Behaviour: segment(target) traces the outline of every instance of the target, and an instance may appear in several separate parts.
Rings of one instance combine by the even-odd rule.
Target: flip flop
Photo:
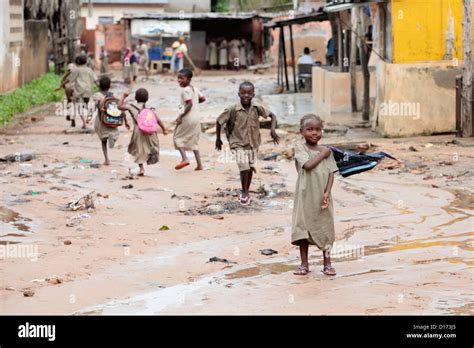
[[[298,270],[292,273],[295,275],[306,275],[311,272],[308,267],[303,266],[299,265],[301,266],[298,266]]]
[[[248,206],[250,203],[250,198],[248,195],[245,199],[241,194],[239,197],[240,204],[243,206]]]
[[[323,270],[321,270],[322,273],[329,276],[335,276],[336,274],[336,273],[335,269],[331,266],[324,266]]]
[[[185,161],[181,162],[177,165],[175,167],[176,170],[179,170],[191,164],[188,162],[183,162]]]

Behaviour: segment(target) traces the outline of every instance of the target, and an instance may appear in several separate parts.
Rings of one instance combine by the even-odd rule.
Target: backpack
[[[117,98],[113,96],[113,94],[109,92],[105,96],[101,101],[98,108],[99,110],[99,114],[100,120],[104,125],[108,127],[115,128],[123,125],[123,113],[118,109],[119,101]]]
[[[147,135],[151,135],[157,132],[158,127],[157,116],[154,109],[144,107],[146,108],[139,109],[136,105],[131,105],[139,111],[137,119],[132,116],[138,128],[143,134]]]
[[[230,115],[229,119],[226,123],[224,129],[227,139],[230,140],[230,137],[233,131],[233,129],[235,125],[237,114],[236,109],[236,105],[235,105],[231,107],[230,111]],[[253,105],[256,109],[258,117],[259,117],[265,114],[264,113],[263,107],[257,105]]]
[[[391,155],[384,152],[370,153],[366,153],[349,151],[345,151],[335,147],[330,147],[337,165],[339,169],[339,173],[344,177],[347,177],[352,175],[361,173],[373,169],[378,163],[378,161],[385,157],[395,160],[398,160]]]

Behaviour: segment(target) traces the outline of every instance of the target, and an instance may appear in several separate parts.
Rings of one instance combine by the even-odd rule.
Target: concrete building
[[[48,66],[47,54],[48,44],[48,24],[46,20],[29,20],[25,21],[23,16],[24,10],[24,2],[21,0],[1,0],[2,11],[0,13],[0,93],[8,92],[17,88],[47,72]]]
[[[85,18],[86,30],[94,30],[98,24],[112,24],[116,23],[127,14],[143,15],[150,14],[154,14],[166,12],[186,13],[205,12],[210,12],[211,8],[211,0],[196,0],[192,1],[186,0],[82,0],[81,13],[81,17]]]

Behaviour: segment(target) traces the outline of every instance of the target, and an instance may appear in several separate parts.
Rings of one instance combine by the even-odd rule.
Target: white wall
[[[89,17],[89,13],[87,4],[81,7],[81,16],[86,18],[86,29],[95,29],[97,24],[99,24],[99,17],[113,17],[114,23],[118,21],[123,17],[125,13],[141,14],[158,13],[163,13],[164,11],[163,5],[149,5],[145,6],[127,5],[113,5],[109,4],[105,5],[94,5],[92,11],[92,15],[93,16]]]

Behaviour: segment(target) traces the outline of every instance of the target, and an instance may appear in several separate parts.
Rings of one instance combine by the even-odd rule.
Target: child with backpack
[[[216,149],[220,152],[223,144],[221,138],[221,127],[224,126],[226,135],[229,142],[230,148],[235,156],[240,173],[242,192],[239,198],[241,205],[249,205],[250,201],[249,190],[253,174],[256,171],[255,166],[255,162],[261,140],[259,117],[267,118],[271,117],[271,129],[270,133],[275,145],[279,143],[279,138],[275,130],[277,123],[276,115],[271,112],[263,106],[255,104],[252,100],[254,96],[254,85],[250,82],[246,81],[240,85],[238,94],[240,98],[240,103],[227,107],[221,115],[217,118],[216,127]]]
[[[87,56],[82,54],[75,59],[76,67],[72,69],[68,78],[67,79],[70,83],[74,93],[72,95],[73,101],[76,105],[80,116],[83,124],[82,129],[86,129],[86,125],[90,117],[88,105],[93,93],[93,89],[96,77],[91,69],[87,65]],[[71,126],[75,127],[75,115],[72,115],[71,120]]]
[[[300,131],[305,141],[299,141],[295,146],[295,159],[298,175],[295,190],[291,239],[291,243],[300,247],[301,264],[294,275],[305,275],[309,273],[308,253],[309,245],[315,245],[323,252],[324,264],[322,272],[326,275],[332,276],[337,274],[331,264],[330,251],[335,239],[333,208],[331,193],[335,173],[339,170],[331,150],[327,147],[318,144],[322,136],[323,123],[320,117],[309,113],[300,120]]]
[[[159,126],[162,130],[164,135],[168,134],[166,128],[153,109],[147,107],[146,103],[148,100],[148,90],[141,88],[135,92],[135,98],[136,102],[125,104],[125,100],[130,93],[124,93],[119,103],[119,109],[125,111],[129,112],[134,123],[133,133],[128,148],[128,153],[135,157],[135,161],[139,166],[139,176],[144,176],[144,165],[145,161],[149,165],[159,162],[159,142],[157,132]]]
[[[118,137],[119,133],[118,127],[124,123],[128,130],[130,127],[122,111],[118,109],[119,100],[113,96],[113,93],[109,92],[111,84],[110,78],[106,76],[102,76],[99,80],[99,85],[100,91],[94,94],[93,99],[96,106],[96,114],[94,126],[95,131],[102,143],[102,148],[105,160],[103,164],[108,166],[110,163],[107,150],[107,142],[110,148],[113,148]]]
[[[180,114],[176,120],[176,125],[173,136],[175,148],[179,150],[182,158],[182,160],[179,164],[175,166],[176,171],[182,169],[190,164],[186,154],[186,150],[193,150],[197,162],[196,171],[203,170],[198,147],[200,132],[199,104],[205,101],[205,97],[201,95],[198,89],[190,84],[193,74],[190,69],[184,68],[179,71],[177,79],[179,84],[183,89],[181,96]]]

